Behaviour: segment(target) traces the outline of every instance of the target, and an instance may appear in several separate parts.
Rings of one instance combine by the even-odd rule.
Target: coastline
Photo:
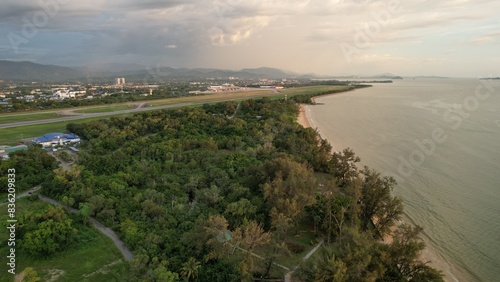
[[[305,128],[310,128],[309,118],[307,116],[306,112],[307,108],[305,104],[299,104],[299,114],[297,118],[297,122]]]
[[[430,246],[427,240],[422,239],[426,245],[425,249],[421,252],[420,256],[420,260],[424,262],[428,262],[428,265],[436,269],[441,271],[443,275],[443,280],[446,282],[454,282],[465,281],[467,280],[460,279],[451,273],[451,269],[455,269],[446,260],[433,249]],[[321,134],[321,130],[316,124],[310,115],[311,105],[299,104],[299,114],[297,117],[297,122],[305,128],[311,128],[315,129],[318,133],[320,138],[325,139],[329,142],[332,147],[334,151],[338,151],[335,147],[332,138],[327,136],[326,134]],[[408,224],[415,225],[405,215],[404,217],[404,221],[410,223]],[[421,234],[421,238],[425,235]],[[314,96],[312,100],[314,103]],[[335,95],[340,93],[335,93]]]

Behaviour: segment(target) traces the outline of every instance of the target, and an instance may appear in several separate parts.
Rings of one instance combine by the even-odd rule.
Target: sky
[[[500,76],[500,0],[442,0],[436,1],[406,0],[185,0],[1,0],[0,5],[0,59],[70,66],[119,63],[136,64],[149,67],[163,66],[197,68],[217,68],[238,70],[244,68],[273,67],[295,72],[328,75],[370,75],[388,73],[405,76],[428,75],[459,77],[473,77]]]

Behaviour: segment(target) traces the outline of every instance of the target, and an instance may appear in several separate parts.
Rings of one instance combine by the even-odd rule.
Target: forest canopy
[[[357,168],[358,159],[350,149],[340,152],[332,152],[332,147],[311,128],[304,128],[297,123],[298,105],[293,101],[264,99],[230,102],[191,108],[148,112],[129,117],[117,117],[81,124],[68,124],[68,130],[84,138],[78,161],[71,171],[55,170],[45,182],[42,193],[71,205],[76,209],[87,207],[89,214],[118,233],[136,256],[130,264],[131,281],[243,281],[270,278],[280,279],[298,264],[302,265],[292,275],[304,281],[442,281],[442,274],[418,259],[424,246],[418,235],[420,227],[403,226],[395,235],[393,230],[403,211],[402,201],[391,194],[396,182],[368,168]],[[305,263],[301,263],[303,255],[320,242],[325,242],[318,252]],[[392,243],[381,242],[386,235],[394,236]]]

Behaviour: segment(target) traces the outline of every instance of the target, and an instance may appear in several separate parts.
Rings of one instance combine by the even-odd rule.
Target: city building
[[[232,84],[225,83],[225,84],[214,86],[209,86],[208,89],[209,90],[213,92],[218,92],[233,91],[237,91],[241,89],[241,87],[237,86],[236,86]]]
[[[43,136],[35,138],[32,142],[34,144],[38,144],[43,146],[44,147],[48,147],[57,145],[61,145],[78,143],[81,141],[80,137],[74,134],[70,133],[71,134],[57,133],[50,133]]]
[[[115,78],[115,85],[124,85],[125,83],[125,78]]]
[[[86,91],[84,90],[75,90],[63,89],[60,89],[53,91],[53,98],[62,100],[63,99],[70,98],[74,98],[78,95],[79,96],[86,94]]]

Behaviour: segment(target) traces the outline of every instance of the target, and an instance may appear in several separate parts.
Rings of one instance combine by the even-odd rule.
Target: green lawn
[[[205,95],[191,96],[179,98],[173,98],[161,100],[151,101],[148,105],[154,106],[169,105],[193,102],[216,102],[219,100],[230,98],[239,98],[243,99],[248,98],[254,96],[272,96],[273,93],[269,90],[264,90],[257,89],[255,90],[247,91],[243,91],[223,93],[207,94]]]
[[[315,86],[296,87],[294,88],[286,88],[279,91],[280,93],[289,95],[290,96],[300,95],[307,94],[317,94],[326,91],[346,91],[352,89],[352,86],[344,86],[340,85],[340,86],[321,85],[317,85]]]
[[[17,122],[28,121],[47,119],[56,118],[61,116],[53,112],[48,112],[46,113],[29,114],[23,115],[0,115],[0,124],[4,124]]]
[[[115,105],[103,107],[89,108],[78,110],[73,111],[76,113],[95,113],[112,112],[116,111],[127,110],[131,108],[131,105],[121,104],[115,104]]]
[[[70,282],[77,281],[127,281],[128,271],[128,263],[125,262],[121,254],[110,239],[103,235],[92,227],[87,227],[74,222],[73,224],[78,230],[77,238],[80,237],[80,243],[69,247],[69,249],[50,258],[36,258],[23,253],[22,248],[22,241],[16,240],[16,273],[19,273],[28,266],[33,267],[36,272],[42,277],[42,281],[66,281]],[[49,205],[38,200],[32,202],[25,198],[16,200],[16,215],[18,219],[26,212],[41,212]],[[2,240],[0,248],[0,270],[2,273],[0,276],[0,281],[14,281],[13,276],[7,273],[7,262],[8,248],[5,240]],[[7,238],[7,230],[5,227],[7,218],[6,213],[2,212],[0,216],[0,226],[2,226],[0,233],[2,239]],[[60,275],[57,280],[51,280],[58,276]],[[0,209],[7,209],[3,205]]]
[[[88,122],[93,120],[97,120],[104,119],[110,117],[96,117],[94,118],[90,118],[72,121],[51,123],[18,127],[2,129],[0,129],[0,145],[15,145],[22,139],[37,137],[52,132],[66,132],[66,125],[69,123],[83,123]],[[124,114],[120,115],[114,116],[122,116],[133,115],[131,114]]]

